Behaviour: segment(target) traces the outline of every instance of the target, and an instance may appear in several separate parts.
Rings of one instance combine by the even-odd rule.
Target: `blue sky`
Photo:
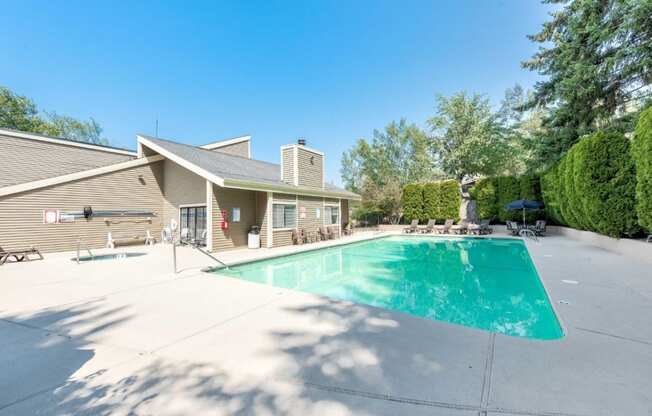
[[[435,93],[450,94],[460,90],[484,93],[497,105],[505,89],[517,82],[528,88],[537,80],[537,75],[521,69],[519,64],[537,49],[525,36],[538,31],[549,9],[535,0],[487,1],[340,1],[126,2],[4,2],[0,38],[3,63],[0,67],[0,84],[34,99],[40,108],[82,118],[94,117],[104,128],[104,134],[113,145],[134,148],[136,132],[153,134],[158,117],[160,136],[192,144],[202,144],[222,138],[252,134],[254,158],[278,162],[280,146],[305,136],[309,145],[327,153],[327,179],[339,183],[340,155],[359,138],[368,137],[391,121],[405,118],[420,125],[433,113]]]

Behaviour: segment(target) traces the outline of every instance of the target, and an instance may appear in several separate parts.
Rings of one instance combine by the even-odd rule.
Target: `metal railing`
[[[88,253],[89,256],[92,260],[95,257],[90,248],[87,244],[83,242],[81,238],[78,238],[77,242],[76,259],[77,264],[80,264],[80,254],[82,242],[84,244],[85,248]]]
[[[213,260],[221,265],[228,270],[229,266],[227,264],[218,259],[207,251],[203,249],[196,244],[182,243],[177,241],[173,238],[172,242],[173,260],[173,264],[174,274],[178,273],[177,268],[177,259],[176,250],[177,246],[182,246],[180,245],[188,246],[200,252]]]

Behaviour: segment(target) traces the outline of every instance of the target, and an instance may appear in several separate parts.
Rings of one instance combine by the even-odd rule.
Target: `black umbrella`
[[[529,209],[534,210],[538,210],[543,208],[544,206],[542,202],[531,200],[526,200],[522,199],[520,200],[516,200],[511,202],[504,207],[508,210],[523,210],[523,224],[525,227],[525,210]]]

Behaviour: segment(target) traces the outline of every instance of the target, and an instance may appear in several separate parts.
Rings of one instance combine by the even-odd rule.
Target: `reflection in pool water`
[[[441,320],[510,335],[540,339],[556,339],[564,336],[525,246],[521,240],[501,239],[448,238],[410,236],[402,237],[396,236],[340,246],[250,263],[213,271],[218,274],[283,288],[288,288],[398,311],[430,319]]]

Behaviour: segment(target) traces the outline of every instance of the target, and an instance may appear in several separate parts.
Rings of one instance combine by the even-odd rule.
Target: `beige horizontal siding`
[[[319,230],[319,227],[323,226],[324,217],[323,198],[317,197],[299,196],[299,203],[298,207],[299,213],[298,227],[305,230],[307,232],[315,232]],[[316,217],[317,209],[320,209],[320,218]]]
[[[290,147],[282,149],[281,161],[282,169],[282,181],[290,184],[294,184],[294,147]]]
[[[162,161],[151,164],[106,174],[0,198],[0,246],[6,249],[18,249],[33,246],[44,252],[67,251],[76,249],[77,238],[81,239],[92,248],[104,247],[109,230],[116,236],[144,236],[147,229],[158,239],[160,239],[162,202]],[[120,209],[153,211],[158,215],[149,222],[141,218],[118,219],[110,218],[112,222],[107,224],[102,218],[94,218],[90,220],[78,219],[74,223],[52,224],[42,224],[42,214],[44,209],[58,209],[64,211],[81,211],[84,206],[91,206],[94,211]]]
[[[213,220],[213,250],[217,251],[230,249],[247,245],[247,235],[251,226],[257,225],[257,208],[256,203],[257,199],[255,191],[239,190],[224,188],[214,185]],[[223,219],[221,210],[226,210],[229,224],[228,230],[222,230],[220,224]],[[234,207],[240,208],[240,222],[233,222],[232,211]]]
[[[212,149],[212,151],[224,153],[242,157],[249,158],[249,142],[246,141],[242,142],[231,144]]]
[[[261,247],[266,247],[268,239],[268,231],[267,226],[268,222],[267,209],[267,204],[268,198],[266,192],[256,192],[256,222],[260,227],[260,233]]]
[[[298,151],[297,164],[298,162],[298,185],[303,186],[323,189],[323,156],[307,150],[299,146]]]
[[[295,204],[297,199],[297,195],[288,194],[274,193],[273,196],[273,202],[276,203],[283,204],[281,203],[291,204]]]
[[[198,175],[171,161],[166,159],[164,162],[163,181],[163,222],[168,227],[172,218],[179,223],[177,234],[180,233],[179,205],[206,205],[206,180]]]
[[[289,245],[293,244],[292,239],[292,230],[273,230],[273,247],[277,247]]]
[[[133,156],[124,155],[96,150],[77,147],[28,139],[18,138],[0,135],[0,187],[14,185],[87,170],[99,167],[106,166],[134,159]]]

